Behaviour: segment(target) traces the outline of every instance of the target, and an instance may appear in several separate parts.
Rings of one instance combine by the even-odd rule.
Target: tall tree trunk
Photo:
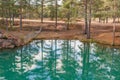
[[[119,15],[118,18],[118,24],[120,22],[119,19]]]
[[[2,6],[2,18],[4,21],[4,8]]]
[[[116,25],[115,21],[116,15],[115,13],[116,9],[116,5],[115,7],[116,3],[115,0],[114,1],[114,17],[113,30],[113,40],[112,44],[114,47],[115,43],[115,35]]]
[[[44,0],[41,0],[41,23],[43,23],[43,10]]]
[[[70,13],[71,15],[70,10],[70,5],[69,5],[67,17],[67,30],[69,30],[70,22]]]
[[[99,24],[101,21],[101,17],[99,17]]]
[[[70,22],[70,14],[68,14],[67,22],[68,20],[67,25],[67,30],[69,30]]]
[[[13,11],[12,18],[12,27],[14,24],[14,13]]]
[[[8,31],[8,17],[7,8],[5,12],[6,14],[6,31]]]
[[[67,17],[67,28],[65,29],[69,30],[70,24],[71,12],[72,1],[71,4],[69,4]]]
[[[28,11],[29,12],[28,15],[29,20],[30,18],[30,8]],[[31,5],[30,4],[30,0],[29,1],[29,9]]]
[[[55,7],[56,10],[55,11],[56,18],[55,21],[55,28],[57,28],[57,18],[58,14],[57,16],[58,12],[57,14],[58,6],[57,0],[55,0],[56,9]]]
[[[85,0],[84,7],[85,7],[84,11],[85,17],[84,16],[85,20],[85,29],[84,34],[87,34],[88,25],[87,12],[88,7],[87,6],[87,2],[88,4],[87,0]]]
[[[20,30],[22,30],[22,1],[20,1]]]
[[[115,34],[116,26],[114,22],[113,24],[113,40],[112,44],[114,47],[115,41]]]
[[[89,23],[88,21],[89,25],[88,23],[87,35],[87,39],[90,39],[90,33],[91,21],[91,10],[92,0],[90,0],[89,5],[89,13],[88,17]]]
[[[115,14],[113,17],[113,23],[115,23],[116,19]]]
[[[106,17],[106,23],[108,23],[108,17]]]
[[[20,14],[20,30],[22,30],[22,14]]]
[[[15,12],[13,8],[12,10],[12,15],[11,13],[12,17],[12,28],[14,24],[14,13],[15,15],[14,11]],[[14,8],[15,7],[13,2],[12,7]]]
[[[10,12],[12,12],[9,6],[9,18],[10,28],[12,28],[12,13]]]

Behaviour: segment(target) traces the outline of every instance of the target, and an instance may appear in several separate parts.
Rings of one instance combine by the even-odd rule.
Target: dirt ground
[[[65,23],[62,21],[58,21],[58,26],[59,27],[55,28],[55,22],[53,21],[45,21],[44,23],[40,23],[40,21],[38,20],[23,20],[23,29],[21,30],[19,30],[19,21],[16,20],[14,30],[6,32],[7,35],[12,35],[18,38],[22,39],[23,38],[24,40],[24,37],[33,32],[38,31],[42,26],[42,30],[40,34],[38,34],[38,36],[34,39],[77,39],[83,41],[87,41],[86,36],[84,33],[84,22],[80,21],[82,22],[75,22],[75,23],[70,25],[69,30],[66,30],[66,23]],[[99,23],[94,21],[94,23],[93,21],[90,30],[91,28],[91,39],[88,41],[93,41],[104,44],[112,45],[113,39],[113,24],[111,23],[106,23],[108,24],[103,23]],[[117,22],[116,27],[115,40],[115,44],[113,45],[117,46],[120,46],[120,24],[118,23]]]

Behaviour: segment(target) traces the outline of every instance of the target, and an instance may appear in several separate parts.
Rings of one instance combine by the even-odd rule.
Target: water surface
[[[77,40],[36,40],[25,46],[20,48],[12,49],[0,50],[0,80],[120,80],[120,49],[112,48],[103,46],[98,44],[92,43],[83,43]]]

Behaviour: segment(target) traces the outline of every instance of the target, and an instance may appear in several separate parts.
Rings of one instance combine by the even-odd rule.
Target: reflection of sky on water
[[[18,80],[19,77],[19,80],[69,80],[94,80],[110,80],[110,79],[114,80],[118,80],[120,79],[119,74],[120,76],[120,59],[119,61],[120,55],[120,49],[116,49],[108,47],[103,46],[95,43],[85,43],[81,42],[78,40],[37,40],[23,47],[15,49],[9,50],[10,49],[0,51],[0,79],[7,80]]]

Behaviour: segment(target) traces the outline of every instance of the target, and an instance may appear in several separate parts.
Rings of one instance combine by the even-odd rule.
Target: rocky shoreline
[[[0,31],[0,49],[7,48],[13,48],[23,45],[23,44],[20,39],[18,39],[13,36],[7,36],[4,32]]]
[[[86,35],[83,34],[83,29],[84,31],[83,27],[84,23],[83,22],[75,24],[69,27],[69,30],[65,30],[61,25],[65,24],[60,22],[59,23],[59,27],[58,25],[57,30],[56,32],[54,28],[53,27],[55,26],[51,26],[55,23],[53,22],[47,22],[43,24],[38,23],[37,21],[32,22],[28,21],[31,23],[27,24],[28,23],[26,20],[26,25],[24,21],[24,24],[22,32],[21,30],[20,32],[19,28],[15,28],[16,30],[6,32],[8,31],[6,31],[1,29],[0,32],[0,49],[10,48],[14,48],[17,47],[22,46],[28,43],[34,39],[36,40],[41,39],[76,39],[82,41],[93,42],[107,45],[111,46],[112,45],[113,47],[113,34],[112,29],[113,29],[111,24],[107,24],[93,23],[91,27],[91,38],[90,40],[86,39]],[[120,24],[116,26],[116,30],[115,39],[114,47],[116,46],[120,46]],[[41,30],[40,26],[42,26],[42,28]],[[32,24],[34,23],[35,25]],[[41,31],[42,29],[42,32]]]
[[[63,36],[62,34],[57,34],[56,32],[51,34],[44,33],[44,32],[38,35],[38,32],[37,34],[34,32],[30,33],[32,34],[29,33],[29,35],[24,35],[26,36],[25,39],[20,39],[18,36],[18,38],[14,36],[10,35],[9,36],[4,33],[0,31],[0,49],[11,49],[17,47],[22,46],[28,43],[34,39],[36,40],[41,39],[67,39],[65,38],[70,39],[71,39],[71,36],[73,40],[74,39],[80,40],[84,42],[84,41],[87,42],[94,42],[104,44],[111,46],[111,42],[106,41],[103,39],[104,40],[99,40],[99,38],[97,39],[89,39],[91,40],[84,38],[86,37],[81,34],[82,35],[78,34],[80,35],[76,34],[66,35]],[[115,44],[114,48],[116,46],[120,46],[118,43],[116,44]]]

